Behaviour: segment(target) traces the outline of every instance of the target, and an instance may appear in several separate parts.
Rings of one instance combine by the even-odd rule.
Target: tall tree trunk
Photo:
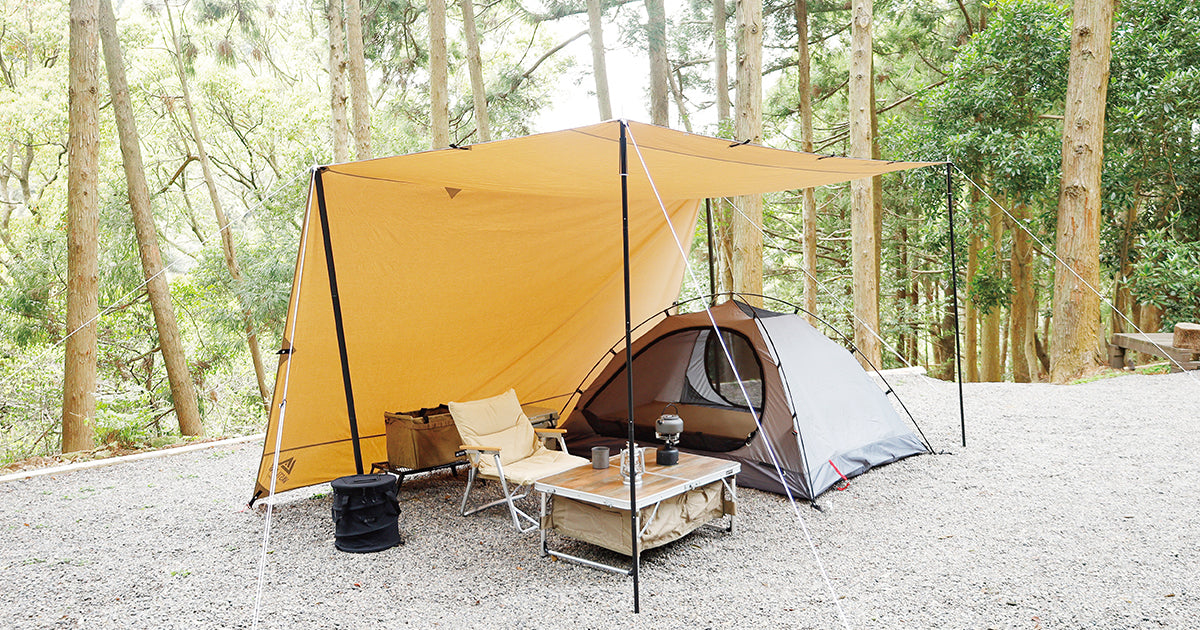
[[[802,152],[812,152],[813,146],[811,69],[808,41],[808,21],[807,0],[795,0],[794,7],[797,33],[798,75],[797,87],[801,122]],[[816,263],[817,213],[814,188],[805,188],[803,192],[803,251],[805,275],[804,282],[804,305],[809,322],[815,326],[817,322],[816,316],[818,287],[816,279],[817,270]]]
[[[1010,325],[1012,318],[1012,313],[1011,309],[1001,309],[1001,316],[1000,349],[999,362],[999,367],[1000,379],[1002,382],[1005,372],[1006,372],[1010,334]]]
[[[928,323],[928,334],[926,338],[926,362],[924,366],[929,374],[935,374],[941,369],[937,366],[940,360],[938,355],[939,347],[936,341],[940,334],[939,328],[940,324],[936,314],[937,302],[935,298],[934,283],[931,275],[925,274],[921,279],[920,285],[924,295],[925,302],[935,313]]]
[[[349,69],[354,126],[354,136],[357,160],[372,159],[371,126],[371,99],[365,69],[364,45],[362,30],[362,13],[360,0],[345,0],[346,18],[346,34],[349,56]],[[444,0],[437,0],[442,3],[444,15]]]
[[[115,20],[110,0],[99,0],[99,22],[114,114],[120,142],[131,210],[144,273],[147,279],[147,290],[159,337],[159,343],[169,380],[176,416],[182,435],[197,436],[204,434],[193,381],[186,360],[161,259],[139,142],[139,138],[129,93]]]
[[[920,362],[920,334],[921,330],[919,316],[914,316],[913,328],[908,353],[911,363],[915,365]],[[916,263],[913,267],[914,273],[910,274],[908,294],[909,303],[911,310],[914,314],[919,313],[920,299],[918,274],[915,273]]]
[[[762,142],[762,0],[738,0],[736,13],[737,47],[737,94],[735,132],[738,141]],[[755,295],[763,293],[763,261],[762,234],[763,208],[761,195],[738,196],[734,203],[742,212],[735,212],[732,222],[732,271],[734,291]],[[762,298],[749,298],[752,303],[761,306]]]
[[[982,361],[980,380],[984,382],[996,382],[1004,380],[1001,371],[1000,348],[1001,343],[1000,332],[1002,307],[996,304],[990,311],[982,315],[981,347]]]
[[[668,98],[669,82],[669,65],[666,46],[666,18],[663,0],[644,0],[648,17],[647,28],[647,35],[650,69],[650,108],[651,122],[656,125],[669,126]]]
[[[693,132],[690,116],[685,103],[682,84],[683,80],[680,72],[676,71],[669,74],[669,84],[673,98],[676,104],[678,118],[685,130],[689,133]]]
[[[1036,315],[1033,309],[1034,286],[1032,272],[1032,249],[1028,235],[1022,228],[1029,215],[1028,206],[1018,199],[1013,209],[1016,220],[1012,226],[1012,246],[1010,262],[1010,273],[1014,288],[1014,293],[1010,313],[1011,321],[1012,369],[1014,382],[1027,383],[1036,380],[1037,371],[1030,372],[1030,356],[1034,354],[1032,334]]]
[[[944,380],[955,381],[955,339],[954,318],[955,314],[948,284],[941,289],[943,313],[938,342],[941,357],[939,373],[934,377]]]
[[[429,0],[428,5],[428,12],[430,39],[430,99],[431,107],[430,120],[432,149],[447,147],[450,143],[449,130],[448,63],[447,57],[445,24],[446,20],[445,0]]]
[[[185,108],[187,111],[193,140],[220,233],[225,263],[229,272],[242,309],[244,327],[260,394],[264,406],[269,405],[270,395],[266,380],[266,372],[249,308],[240,292],[242,284],[242,278],[236,255],[232,234],[232,228],[223,208],[209,161],[192,99],[182,56],[182,45],[171,14],[169,2],[164,5],[172,32],[172,37],[175,48],[175,63]]]
[[[883,222],[883,195],[882,176],[878,175],[871,178],[872,202],[874,215],[876,286],[881,288],[882,248],[884,239]],[[872,62],[872,70],[870,98],[870,108],[871,158],[879,161],[882,157],[879,141],[874,72]]]
[[[589,32],[593,63],[593,72],[598,106],[601,120],[612,120],[612,113],[606,65],[606,59],[603,38],[601,0],[587,0],[587,4],[589,23]]]
[[[1160,331],[1162,319],[1163,310],[1156,306],[1151,304],[1143,304],[1140,309],[1139,326],[1145,333],[1155,333]]]
[[[463,16],[464,32],[468,52],[467,59],[472,89],[473,103],[479,142],[486,142],[491,140],[487,106],[487,98],[486,87],[484,82],[480,49],[476,28],[473,0],[459,0]]]
[[[907,248],[908,234],[907,216],[902,216],[899,225],[897,244],[897,264],[895,268],[896,291],[894,296],[897,314],[903,314],[907,299],[908,278],[912,276],[909,267],[909,257]],[[911,362],[906,354],[908,347],[910,319],[906,316],[896,318],[900,328],[896,345],[902,362]],[[906,210],[901,209],[902,215],[907,214]]]
[[[731,114],[731,102],[729,94],[729,83],[727,53],[727,6],[724,0],[713,0],[714,61],[715,67],[715,96],[719,126],[728,124]],[[733,249],[732,222],[736,213],[728,200],[720,199],[717,205],[716,214],[718,218],[717,244],[718,262],[718,290],[724,292],[733,291]]]
[[[879,329],[879,266],[873,185],[871,178],[852,181],[851,216],[855,329],[854,340],[861,353],[858,357],[865,367],[869,363],[880,366],[881,348],[876,333]],[[873,74],[872,51],[872,0],[852,0],[851,62],[849,82],[850,156],[870,159],[873,155],[871,86]]]
[[[98,312],[98,233],[99,110],[98,11],[96,0],[70,0],[69,57],[68,213],[67,217],[68,247],[67,337],[65,349],[62,418],[62,452],[85,450],[94,447],[94,427],[96,375],[96,319]]]
[[[978,330],[979,326],[979,311],[972,300],[967,298],[965,312],[966,326],[964,348],[966,371],[966,382],[980,382],[979,358],[978,354],[979,340]],[[978,257],[981,244],[978,234],[972,234],[969,241],[966,280],[967,287],[973,281],[978,269]],[[978,201],[978,196],[973,194],[973,201]]]
[[[1050,340],[1051,374],[1053,382],[1063,382],[1078,377],[1085,369],[1099,362],[1098,349],[1100,326],[1099,298],[1084,283],[1099,286],[1099,242],[1104,121],[1111,52],[1111,34],[1115,0],[1074,0],[1071,46],[1062,149],[1062,176],[1059,200],[1056,249],[1058,257],[1080,277],[1058,264],[1055,269],[1054,302],[1054,333]]]
[[[1038,288],[1039,268],[1037,256],[1032,256],[1030,262],[1030,285],[1029,295],[1030,301],[1026,319],[1027,334],[1026,347],[1026,359],[1031,380],[1035,382],[1042,382],[1048,370],[1042,369],[1042,356],[1038,349],[1037,332],[1039,324],[1039,305]]]
[[[715,67],[716,89],[715,97],[719,124],[729,119],[731,105],[729,95],[729,87],[727,53],[727,8],[725,0],[713,0],[713,23],[715,50],[714,60]]]
[[[1132,271],[1132,266],[1130,253],[1134,231],[1142,202],[1140,193],[1141,183],[1136,181],[1133,188],[1133,202],[1126,210],[1123,233],[1118,262],[1119,266],[1118,275],[1114,282],[1114,306],[1120,313],[1134,321],[1131,311],[1132,298],[1128,283],[1128,279]],[[1123,316],[1113,313],[1111,323],[1111,333],[1121,333],[1126,331],[1127,324]]]
[[[346,39],[343,28],[342,0],[327,0],[327,19],[329,27],[329,62],[332,136],[333,140],[334,163],[342,163],[350,160],[349,143],[350,132],[347,111],[346,75],[347,69],[347,56],[345,50]]]
[[[1003,307],[999,305],[992,305],[991,310],[983,318],[982,345],[983,364],[980,378],[986,382],[998,382],[1003,380],[1002,346],[1004,342],[1001,333]],[[989,204],[989,235],[992,259],[989,266],[995,275],[1002,276],[1002,263],[1003,213],[996,204]]]

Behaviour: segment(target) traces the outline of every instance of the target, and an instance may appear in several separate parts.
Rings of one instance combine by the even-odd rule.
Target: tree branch
[[[964,4],[963,0],[957,0],[957,4],[964,16],[966,23],[969,35],[974,33],[975,29],[968,11]]]
[[[168,190],[183,173],[186,167],[190,162],[198,160],[198,158],[189,154],[167,182],[154,196],[159,196]]]
[[[523,82],[531,77],[539,66],[555,54],[576,40],[589,33],[585,29],[552,48],[535,61],[525,72],[511,79],[509,89],[494,96],[488,101],[497,100],[503,100],[515,92]]]

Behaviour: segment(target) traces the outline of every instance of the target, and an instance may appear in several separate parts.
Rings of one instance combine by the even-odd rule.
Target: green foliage
[[[1130,286],[1134,295],[1140,302],[1154,305],[1164,310],[1163,325],[1165,330],[1170,330],[1175,323],[1183,321],[1200,321],[1200,242],[1179,242],[1160,234],[1158,238],[1146,239],[1138,244],[1141,258],[1134,266],[1134,272],[1130,279]]]
[[[929,93],[922,105],[927,110],[920,123],[929,126],[928,142],[936,146],[975,179],[986,181],[1002,193],[1028,201],[1055,199],[1057,192],[1062,130],[1050,115],[1061,110],[1066,84],[1066,70],[1069,41],[1065,6],[1052,0],[1006,0],[997,3],[987,29],[962,46],[952,64],[945,83]]]
[[[381,74],[372,121],[375,129],[376,156],[385,153],[402,154],[428,147],[429,77],[428,73],[429,51],[426,3],[409,0],[384,0],[363,5],[365,54],[374,71]],[[490,127],[493,137],[512,137],[534,132],[531,115],[553,99],[555,82],[570,64],[559,56],[549,58],[532,70],[542,53],[559,44],[522,4],[506,0],[476,12],[487,94]],[[472,95],[466,64],[466,46],[452,34],[447,39],[449,75],[451,143],[460,144],[476,142]],[[457,3],[447,3],[448,30],[462,22]],[[549,5],[549,12],[573,9]]]
[[[988,315],[997,309],[1009,307],[1015,291],[1010,278],[1000,275],[991,263],[984,262],[969,281],[968,290],[968,297],[982,315]],[[985,260],[991,258],[984,256]]]

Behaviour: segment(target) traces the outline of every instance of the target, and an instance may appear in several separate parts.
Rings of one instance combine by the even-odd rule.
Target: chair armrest
[[[497,453],[501,451],[501,447],[485,446],[478,446],[460,445],[459,450],[469,451],[484,452],[495,452]]]
[[[535,436],[539,439],[544,440],[557,440],[560,449],[563,453],[568,451],[564,436],[567,430],[559,428],[534,428]],[[549,448],[549,443],[545,445]]]

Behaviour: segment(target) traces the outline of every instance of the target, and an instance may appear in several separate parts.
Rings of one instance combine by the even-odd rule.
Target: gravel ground
[[[821,511],[799,507],[837,599],[830,595],[793,509],[779,496],[741,488],[736,534],[706,529],[644,556],[641,581],[642,614],[632,614],[632,580],[538,557],[536,535],[516,535],[500,510],[466,519],[455,514],[463,483],[443,473],[406,481],[401,492],[403,546],[375,554],[346,554],[334,550],[328,485],[282,495],[275,506],[259,623],[261,628],[472,627],[529,628],[750,628],[833,628],[842,626],[838,604],[851,628],[1200,628],[1200,379],[1177,373],[1165,376],[1130,375],[1076,386],[973,384],[967,386],[968,447],[960,446],[955,386],[921,377],[897,378],[900,393],[941,455],[915,457],[871,472],[820,498]],[[251,628],[253,619],[265,511],[245,509],[260,445],[248,444],[0,484],[0,628]],[[577,544],[559,542],[579,553],[596,553]]]

